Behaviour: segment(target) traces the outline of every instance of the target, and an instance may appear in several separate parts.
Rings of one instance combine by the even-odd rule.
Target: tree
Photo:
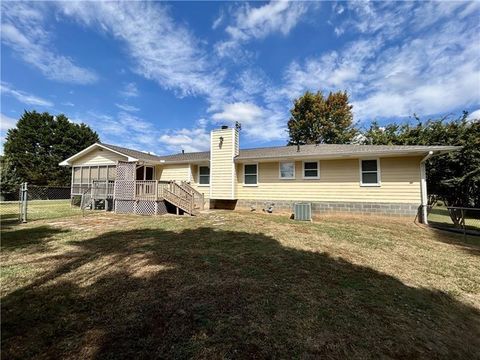
[[[298,144],[310,144],[323,143],[332,144],[336,143],[340,144],[349,143],[353,140],[357,133],[357,131],[353,125],[352,107],[349,103],[349,98],[347,92],[330,92],[326,99],[321,92],[313,93],[307,91],[304,95],[294,101],[294,107],[290,110],[291,116],[288,122],[289,134],[289,145]]]
[[[430,193],[442,199],[447,206],[470,207],[480,207],[480,120],[468,120],[468,113],[464,112],[462,116],[452,121],[448,121],[446,117],[436,120],[430,120],[423,122],[415,116],[417,124],[413,126],[409,124],[400,125],[392,124],[381,127],[374,121],[368,130],[363,133],[366,144],[387,145],[453,145],[462,146],[462,150],[431,158],[427,164],[427,185]],[[452,220],[456,221],[452,213]]]
[[[26,182],[36,185],[69,185],[71,173],[68,168],[60,167],[58,163],[94,143],[99,141],[98,135],[85,124],[77,124],[70,122],[64,114],[54,116],[47,113],[29,112],[25,111],[15,128],[8,130],[4,147],[4,156],[2,170],[2,179],[14,179],[9,182]]]

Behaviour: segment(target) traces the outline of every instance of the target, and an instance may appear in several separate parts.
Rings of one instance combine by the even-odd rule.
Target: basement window
[[[378,159],[368,159],[366,160],[360,160],[361,182],[361,186],[380,186],[380,165]]]

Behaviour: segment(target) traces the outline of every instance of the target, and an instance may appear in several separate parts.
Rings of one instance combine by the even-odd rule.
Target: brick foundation
[[[246,200],[242,199],[237,201],[236,209],[250,209],[253,205],[257,211],[261,211],[266,206],[271,203],[275,204],[273,212],[293,212],[293,204],[299,202],[308,202],[312,204],[312,215],[319,215],[326,212],[346,212],[366,214],[370,215],[375,214],[379,215],[402,216],[416,216],[419,210],[419,204],[391,203],[363,202],[326,202],[304,201],[267,200]]]

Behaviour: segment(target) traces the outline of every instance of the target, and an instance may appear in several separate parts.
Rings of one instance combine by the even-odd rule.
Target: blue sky
[[[242,123],[241,147],[251,147],[285,144],[287,139],[286,125],[293,100],[307,90],[318,91],[347,90],[351,97],[356,122],[365,127],[374,119],[382,123],[408,121],[413,112],[425,118],[449,114],[455,116],[466,110],[480,117],[480,2],[158,2],[2,2],[1,28],[1,137],[25,110],[47,111],[53,114],[64,113],[73,121],[86,123],[99,133],[102,141],[161,154],[208,149],[210,130],[222,124]]]

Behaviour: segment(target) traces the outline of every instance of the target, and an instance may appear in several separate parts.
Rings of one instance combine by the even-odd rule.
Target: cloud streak
[[[52,34],[45,30],[45,11],[42,10],[43,4],[37,2],[36,4],[19,2],[2,2],[1,6],[2,14],[1,33],[2,31],[2,43],[10,47],[13,51],[19,55],[22,60],[40,71],[46,78],[61,82],[79,84],[90,84],[96,82],[98,77],[93,71],[76,65],[72,59],[57,52],[51,41]]]
[[[235,11],[233,24],[227,26],[224,31],[228,34],[228,39],[217,43],[215,47],[217,54],[221,57],[238,55],[240,46],[245,43],[253,39],[262,39],[273,33],[278,33],[285,36],[293,29],[305,14],[310,5],[306,2],[272,1],[264,5],[257,7],[253,7],[248,4],[239,6]],[[218,18],[214,24],[215,28],[221,24]]]
[[[0,89],[1,93],[7,95],[14,97],[18,101],[28,105],[33,105],[46,107],[50,107],[54,105],[51,101],[42,98],[20,90],[15,89],[9,84],[5,82],[1,82]]]
[[[103,32],[107,32],[124,43],[134,63],[133,71],[138,74],[157,83],[165,89],[175,91],[178,96],[189,96],[202,95],[212,100],[225,95],[225,90],[222,85],[223,72],[213,65],[207,57],[206,52],[198,41],[185,26],[175,23],[167,9],[158,3],[128,2],[64,2],[58,4],[63,14],[70,16],[86,26],[93,26]]]

